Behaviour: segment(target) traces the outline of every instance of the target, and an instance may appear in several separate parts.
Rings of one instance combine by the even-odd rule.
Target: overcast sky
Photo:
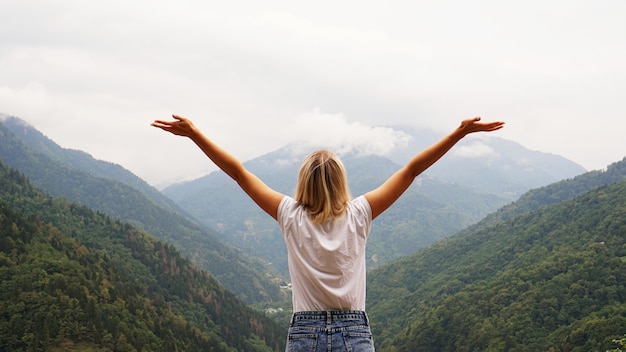
[[[461,119],[479,115],[485,120],[505,120],[506,129],[493,133],[535,150],[561,155],[589,169],[600,169],[626,156],[626,0],[428,1],[291,1],[207,1],[111,0],[107,1],[61,0],[2,0],[0,7],[0,112],[22,118],[63,147],[83,150],[96,158],[120,164],[154,185],[197,177],[215,169],[190,142],[148,126],[155,119],[167,119],[173,113],[189,117],[212,139],[245,161],[297,140],[316,140],[331,132],[331,141],[353,143],[382,152],[407,141],[400,133],[379,126],[401,124],[437,130],[444,134],[456,127]]]

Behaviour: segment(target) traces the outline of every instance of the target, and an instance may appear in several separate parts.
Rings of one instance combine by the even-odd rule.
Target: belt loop
[[[331,325],[332,323],[332,312],[330,311],[326,311],[326,318],[327,322],[326,320],[327,325]]]

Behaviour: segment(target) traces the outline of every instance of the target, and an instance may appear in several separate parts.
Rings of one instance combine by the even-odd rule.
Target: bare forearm
[[[195,129],[189,137],[204,153],[214,163],[227,174],[236,181],[239,181],[243,168],[242,163],[235,157],[217,145],[205,136],[201,131]]]
[[[368,201],[372,210],[372,218],[375,218],[383,212],[396,201],[411,184],[415,178],[435,163],[444,155],[459,141],[465,136],[470,133],[482,131],[485,132],[494,131],[503,127],[504,123],[499,121],[484,123],[479,122],[481,117],[474,117],[474,118],[463,120],[460,126],[451,133],[433,145],[416,155],[402,168],[395,173],[380,186],[371,192],[366,193],[365,197]]]
[[[261,180],[253,174],[245,169],[242,163],[235,157],[218,146],[206,137],[189,119],[176,115],[172,115],[174,121],[160,120],[155,120],[151,125],[155,127],[179,136],[188,137],[222,170],[238,183],[242,190],[247,194],[267,213],[275,219],[277,218],[277,209],[283,197],[283,195],[269,187]]]
[[[431,166],[447,153],[455,144],[463,138],[465,134],[457,128],[456,130],[451,133],[436,143],[416,155],[407,163],[405,167],[412,178],[415,178]]]

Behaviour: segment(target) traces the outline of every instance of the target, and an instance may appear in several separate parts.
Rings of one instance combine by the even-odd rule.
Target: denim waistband
[[[365,311],[347,310],[341,311],[302,311],[294,313],[292,319],[292,323],[299,320],[321,320],[330,323],[337,321],[341,321],[362,320],[369,326],[369,320]]]

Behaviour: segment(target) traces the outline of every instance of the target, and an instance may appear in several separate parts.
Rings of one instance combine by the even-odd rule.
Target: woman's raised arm
[[[375,218],[382,213],[397,200],[412,183],[416,177],[432,165],[444,155],[459,141],[469,133],[478,132],[489,132],[501,129],[505,123],[500,121],[484,123],[480,122],[480,117],[473,118],[464,120],[458,128],[438,142],[416,155],[403,167],[395,173],[380,186],[374,190],[365,194],[372,210],[372,217]]]
[[[284,195],[274,190],[268,186],[254,174],[248,171],[240,161],[228,152],[218,146],[210,140],[188,119],[177,115],[173,115],[174,121],[155,120],[151,125],[173,134],[190,138],[217,166],[239,184],[243,191],[247,194],[267,213],[275,219],[277,218],[277,213],[278,207]]]

